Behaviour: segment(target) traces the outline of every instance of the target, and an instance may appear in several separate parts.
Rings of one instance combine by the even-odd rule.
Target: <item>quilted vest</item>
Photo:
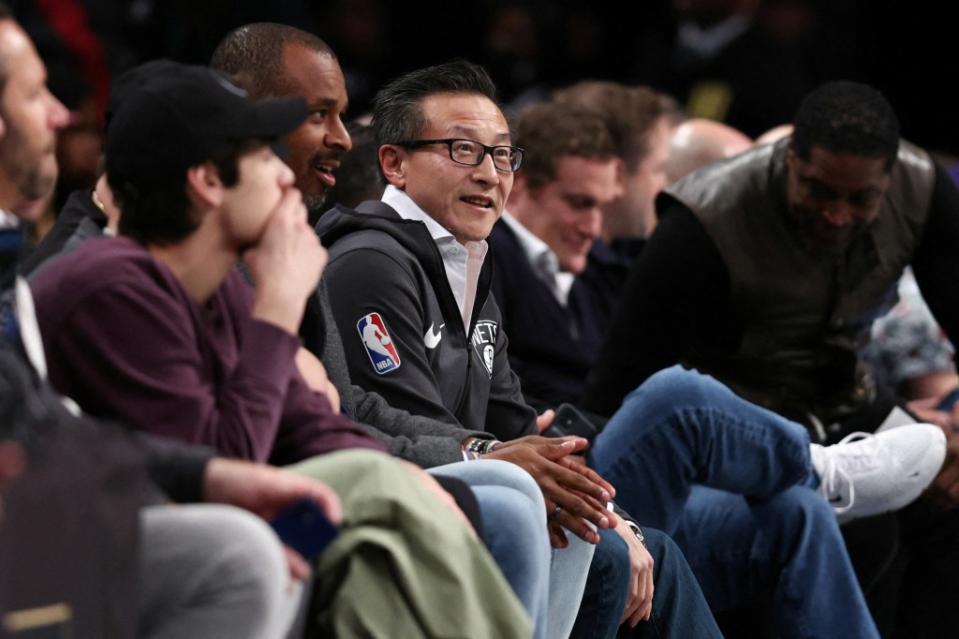
[[[786,207],[786,154],[789,138],[702,170],[670,188],[667,193],[690,209],[700,221],[726,264],[730,278],[732,307],[744,331],[738,348],[730,354],[704,356],[703,361],[687,362],[718,377],[750,400],[788,415],[811,414],[825,421],[842,417],[875,398],[875,384],[857,353],[867,340],[872,322],[896,303],[896,283],[920,241],[928,213],[935,172],[927,153],[903,140],[877,220],[840,255],[811,251],[804,245]]]

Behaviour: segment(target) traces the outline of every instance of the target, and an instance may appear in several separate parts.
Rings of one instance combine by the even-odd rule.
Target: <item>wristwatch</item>
[[[645,549],[646,547],[645,538],[642,530],[639,525],[634,522],[628,520],[624,520],[627,525],[634,533]]]
[[[465,446],[462,447],[469,459],[478,459],[482,456],[492,451],[500,442],[494,439],[487,439],[471,438]]]

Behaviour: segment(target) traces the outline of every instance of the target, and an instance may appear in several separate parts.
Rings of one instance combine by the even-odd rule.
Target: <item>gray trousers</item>
[[[138,636],[153,639],[181,639],[185,637],[279,639],[288,635],[300,609],[303,587],[291,579],[280,542],[268,525],[255,515],[234,507],[215,504],[149,506],[141,511],[141,592],[138,619]]]

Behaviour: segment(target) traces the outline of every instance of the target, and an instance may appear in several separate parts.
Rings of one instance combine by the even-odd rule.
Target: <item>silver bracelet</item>
[[[494,439],[480,439],[476,438],[469,442],[464,451],[473,459],[476,459],[491,452],[500,442]]]
[[[646,548],[645,537],[639,525],[634,522],[624,519],[625,522],[630,528],[634,533],[644,548]]]

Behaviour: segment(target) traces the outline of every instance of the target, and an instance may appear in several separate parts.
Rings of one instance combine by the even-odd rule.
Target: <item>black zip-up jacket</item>
[[[370,201],[353,210],[339,206],[323,215],[317,229],[329,251],[329,261],[324,274],[352,379],[357,385],[380,394],[393,406],[447,423],[494,434],[498,439],[507,440],[536,433],[534,412],[523,400],[518,379],[507,359],[507,337],[501,329],[501,315],[491,291],[492,261],[488,256],[481,271],[473,314],[467,333],[447,278],[442,258],[425,224],[403,219],[385,203]]]
[[[85,240],[102,236],[108,221],[107,216],[93,203],[91,189],[83,189],[72,192],[58,214],[54,225],[30,254],[19,262],[19,272],[25,277],[32,278],[53,259],[74,248]]]

